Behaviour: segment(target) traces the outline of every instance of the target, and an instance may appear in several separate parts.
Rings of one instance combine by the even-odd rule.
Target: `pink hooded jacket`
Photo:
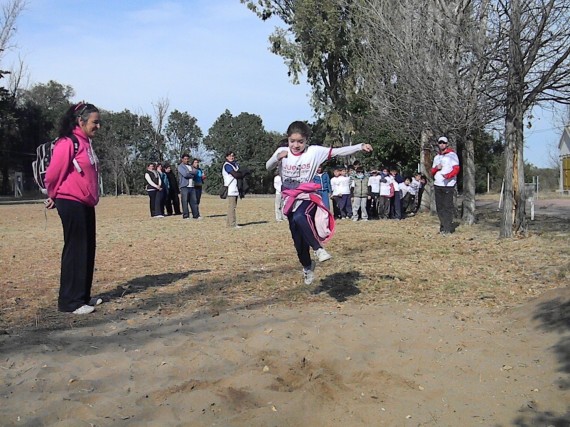
[[[315,192],[321,189],[321,185],[313,182],[301,183],[296,189],[284,189],[282,192],[282,197],[284,201],[283,212],[287,216],[293,209],[296,200],[309,200],[316,204],[317,208],[315,214],[315,227],[313,230],[315,237],[319,242],[324,244],[332,238],[335,230],[335,222],[334,217],[326,207],[323,202],[321,196]]]
[[[91,143],[79,126],[72,131],[79,142],[78,152],[74,156],[74,143],[69,137],[61,138],[55,143],[50,163],[46,172],[45,181],[49,197],[53,199],[59,198],[76,201],[92,207],[96,206],[99,200],[98,171],[98,160],[92,148]],[[82,171],[77,170],[73,163],[74,157]]]

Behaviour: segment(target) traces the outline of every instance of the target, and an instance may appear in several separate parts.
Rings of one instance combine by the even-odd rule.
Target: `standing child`
[[[395,166],[390,168],[390,174],[394,182],[394,195],[391,199],[391,215],[392,219],[398,220],[402,220],[401,197],[400,185],[404,180]]]
[[[382,172],[380,183],[379,213],[380,219],[388,219],[390,212],[390,200],[394,195],[393,178],[388,172],[387,168],[384,168]]]
[[[288,147],[278,148],[266,164],[268,170],[275,168],[279,162],[282,179],[283,195],[285,202],[284,212],[287,216],[291,233],[298,257],[303,269],[304,283],[308,285],[314,281],[314,263],[311,259],[310,249],[313,249],[318,260],[322,263],[332,257],[321,245],[331,238],[334,230],[334,220],[324,205],[317,192],[321,186],[312,182],[317,169],[323,162],[335,156],[346,156],[360,151],[371,152],[373,148],[368,144],[362,144],[337,148],[330,148],[319,146],[309,146],[310,128],[305,122],[295,121],[287,128]]]
[[[406,177],[403,182],[399,184],[400,195],[401,207],[401,212],[402,218],[405,218],[407,210],[411,203],[410,185],[411,179]]]
[[[334,178],[335,184],[334,182],[335,187],[333,193],[336,194],[336,203],[338,207],[338,213],[340,219],[349,219],[352,215],[352,203],[350,203],[350,177],[348,176],[348,172],[346,168],[339,168],[339,175]]]
[[[351,193],[350,185],[351,181],[346,168],[340,170],[340,175],[337,182],[338,188],[340,195],[338,199],[338,203],[340,212],[341,219],[347,219],[351,218],[352,214]]]
[[[341,194],[339,184],[339,178],[341,174],[340,172],[340,168],[335,168],[333,171],[333,178],[331,178],[331,194],[333,209],[334,219],[340,219],[341,217],[339,205],[339,199]]]
[[[380,181],[381,177],[376,169],[371,171],[371,175],[368,180],[368,185],[371,196],[370,210],[369,215],[372,219],[378,219],[378,206],[380,194]]]
[[[368,221],[368,216],[366,206],[370,196],[368,184],[369,178],[365,176],[363,168],[361,166],[357,166],[356,170],[351,182],[351,186],[353,199],[352,208],[352,221],[358,221],[358,212],[360,208],[362,221]]]
[[[331,181],[329,176],[327,172],[323,170],[322,166],[319,166],[315,175],[313,181],[321,186],[321,188],[318,192],[322,199],[327,209],[330,211],[330,203],[329,199],[331,191]]]
[[[410,197],[410,202],[409,206],[412,216],[416,213],[418,208],[417,203],[417,198],[421,184],[420,180],[422,175],[417,171],[411,179],[409,191]]]

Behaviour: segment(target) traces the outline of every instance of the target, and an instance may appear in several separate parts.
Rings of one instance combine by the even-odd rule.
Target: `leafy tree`
[[[207,184],[208,191],[216,191],[221,183],[221,169],[225,159],[225,153],[230,150],[235,151],[240,167],[249,169],[252,173],[248,179],[251,192],[266,192],[267,178],[269,174],[265,167],[266,162],[276,148],[275,137],[267,133],[264,128],[260,116],[248,113],[243,113],[234,117],[227,109],[213,124],[204,140],[204,145],[215,153],[215,158],[213,163],[207,171],[208,179]]]
[[[356,53],[361,44],[355,33],[356,29],[355,22],[359,20],[358,10],[353,7],[355,1],[321,0],[262,0],[258,1],[240,0],[262,19],[266,20],[273,16],[280,18],[287,27],[277,29],[270,37],[271,51],[283,57],[289,69],[289,73],[294,83],[298,83],[300,73],[306,72],[307,79],[312,88],[313,94],[312,104],[316,112],[322,116],[326,134],[324,142],[328,145],[351,145],[354,132],[359,128],[359,120],[368,107],[368,98],[355,70],[355,65],[359,60]]]
[[[62,84],[51,79],[47,84],[40,83],[33,86],[28,90],[22,90],[19,102],[22,105],[33,105],[38,107],[41,111],[41,119],[48,127],[48,134],[44,137],[53,139],[57,137],[57,129],[60,119],[71,104],[71,100],[75,95],[75,91],[71,86]],[[38,141],[40,143],[46,141]]]
[[[182,112],[175,110],[170,113],[165,129],[167,152],[167,157],[170,162],[177,162],[181,157],[183,153],[192,153],[197,150],[202,139],[203,135],[201,130],[197,124],[197,119],[193,117],[186,112]]]
[[[18,134],[18,117],[15,90],[7,90],[5,85],[0,88],[0,172],[2,181],[1,183],[0,192],[5,194],[10,191],[9,175],[17,162],[14,156],[22,154],[20,144],[21,140]],[[4,53],[12,48],[12,38],[16,30],[16,22],[20,14],[26,6],[26,0],[8,0],[3,2],[1,6],[0,23],[0,63]],[[0,69],[0,80],[4,79],[11,72]]]
[[[2,176],[2,184],[0,191],[3,194],[8,194],[10,191],[10,183],[9,178],[11,169],[13,166],[15,155],[17,152],[18,141],[16,139],[18,132],[15,103],[12,94],[6,89],[0,86],[0,172]],[[0,71],[0,79],[4,78],[6,71]]]
[[[373,145],[374,151],[363,159],[363,164],[367,169],[382,167],[397,166],[403,175],[410,175],[417,169],[418,159],[417,141],[407,139],[405,133],[399,133],[384,124],[378,122],[374,116],[370,116],[365,120],[361,131],[354,137],[355,143],[367,143]]]

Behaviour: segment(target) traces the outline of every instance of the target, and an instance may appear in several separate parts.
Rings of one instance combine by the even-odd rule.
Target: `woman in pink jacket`
[[[61,219],[64,236],[64,245],[62,253],[58,307],[60,311],[78,314],[87,314],[94,311],[94,307],[103,301],[99,298],[91,298],[91,291],[94,268],[96,241],[95,207],[99,200],[98,173],[98,160],[91,144],[91,139],[100,128],[100,112],[94,105],[81,102],[70,107],[62,118],[59,130],[59,138],[55,145],[45,179],[48,196],[46,203],[48,209],[56,208]]]

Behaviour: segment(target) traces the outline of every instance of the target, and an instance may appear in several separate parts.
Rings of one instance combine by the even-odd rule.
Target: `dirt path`
[[[550,292],[534,301],[498,314],[478,309],[395,304],[372,306],[311,304],[305,308],[276,306],[252,310],[230,310],[214,316],[200,312],[168,316],[156,310],[94,327],[47,332],[30,332],[1,338],[0,417],[2,426],[142,426],[478,426],[570,426],[570,292],[568,288]]]

